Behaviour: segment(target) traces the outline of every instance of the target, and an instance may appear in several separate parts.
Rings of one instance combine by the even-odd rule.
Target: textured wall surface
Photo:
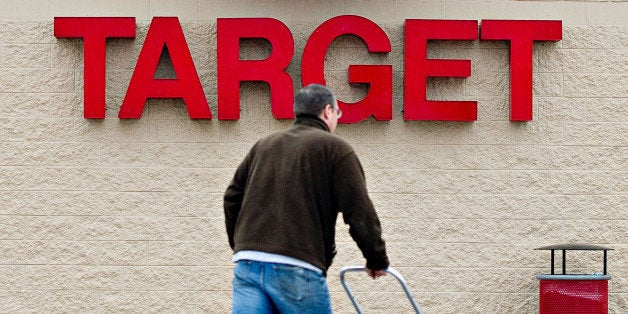
[[[533,249],[555,243],[579,242],[603,245],[616,249],[609,253],[609,313],[625,313],[628,306],[628,36],[627,31],[628,1],[215,1],[59,1],[17,1],[0,1],[0,312],[122,312],[172,311],[225,313],[230,310],[231,253],[223,226],[222,195],[239,161],[258,137],[289,127],[292,122],[276,120],[271,116],[268,85],[246,82],[242,87],[240,121],[190,120],[181,100],[149,100],[140,120],[119,120],[117,116],[152,16],[179,16],[214,118],[216,113],[216,17],[274,17],[288,25],[295,40],[295,55],[288,69],[299,89],[301,52],[312,31],[325,20],[341,14],[357,14],[372,20],[385,30],[392,44],[392,53],[370,56],[360,40],[347,35],[335,41],[327,54],[326,78],[341,100],[353,102],[365,96],[366,88],[347,84],[348,64],[392,64],[394,73],[394,115],[392,121],[369,120],[339,127],[337,134],[353,144],[364,166],[370,192],[381,219],[392,265],[403,274],[425,313],[533,313],[538,311],[538,274],[549,272],[549,252]],[[509,48],[506,42],[432,42],[428,47],[430,58],[471,59],[472,76],[464,79],[429,79],[428,98],[438,100],[478,100],[478,121],[471,123],[403,121],[403,27],[405,18],[454,19],[554,19],[563,21],[563,41],[534,44],[534,120],[524,123],[509,122]],[[53,35],[54,16],[136,16],[137,38],[107,41],[107,119],[83,119],[83,41],[76,39],[56,39]],[[406,297],[391,277],[373,281],[357,274],[348,276],[366,312],[408,312]],[[339,219],[337,241],[340,250],[328,277],[335,310],[343,314],[354,311],[336,276],[341,266],[365,263]],[[601,253],[577,252],[569,255],[569,271],[590,273],[601,270]],[[244,58],[262,57],[271,48],[260,40],[242,41],[241,53]],[[172,76],[172,67],[166,55],[161,62],[159,75]]]

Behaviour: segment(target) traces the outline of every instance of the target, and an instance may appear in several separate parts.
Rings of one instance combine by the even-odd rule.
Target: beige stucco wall
[[[118,120],[117,114],[152,16],[179,16],[212,111],[216,117],[215,17],[274,17],[287,24],[295,39],[295,56],[289,70],[298,89],[301,52],[312,30],[327,19],[342,14],[359,14],[379,24],[391,39],[393,51],[384,57],[369,57],[360,41],[345,37],[336,41],[328,53],[327,79],[343,101],[358,101],[366,91],[346,84],[346,68],[349,64],[370,63],[392,64],[394,72],[394,116],[392,121],[369,120],[339,127],[338,135],[352,143],[364,165],[370,191],[381,218],[392,264],[404,275],[425,313],[532,313],[538,311],[538,274],[549,272],[549,252],[532,249],[551,244],[577,241],[614,247],[609,256],[610,313],[624,313],[628,307],[628,173],[627,1],[182,1],[47,1],[1,1],[0,9],[0,312],[121,312],[174,311],[223,313],[230,311],[231,254],[223,227],[222,194],[236,166],[256,138],[290,126],[291,122],[275,120],[270,114],[267,85],[247,82],[242,89],[242,118],[238,121],[190,121],[182,101],[150,100],[140,120]],[[508,121],[508,45],[504,42],[430,43],[430,57],[472,59],[472,76],[465,79],[432,79],[428,87],[430,99],[478,100],[478,121],[471,123],[403,121],[403,27],[405,18],[454,19],[562,19],[563,41],[534,44],[534,121],[518,124]],[[53,37],[54,16],[136,16],[138,35],[134,40],[109,40],[107,66],[107,119],[93,120],[82,119],[83,76],[82,41]],[[400,312],[408,309],[405,298],[391,277],[373,282],[354,275],[351,282],[367,312]],[[359,252],[339,221],[338,234],[339,253],[330,272],[329,283],[336,312],[352,313],[353,309],[336,276],[341,266],[364,264]],[[592,271],[601,270],[601,254],[572,254],[569,260],[573,270]],[[246,41],[243,54],[253,56],[268,48],[261,41]]]

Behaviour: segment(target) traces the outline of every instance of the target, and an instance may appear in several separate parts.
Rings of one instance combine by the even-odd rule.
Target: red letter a
[[[141,118],[145,103],[148,98],[183,98],[191,119],[204,119],[212,117],[211,113],[182,30],[177,17],[155,17],[152,21],[142,48],[132,77],[118,116],[120,118]],[[177,79],[155,79],[154,76],[164,44],[169,52]]]

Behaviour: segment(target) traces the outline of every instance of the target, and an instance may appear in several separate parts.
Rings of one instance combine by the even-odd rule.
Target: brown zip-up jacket
[[[350,226],[350,233],[366,259],[366,266],[373,270],[386,269],[389,264],[381,231],[380,222],[367,192],[363,169],[353,149],[343,140],[331,134],[326,124],[316,116],[299,116],[291,129],[265,137],[256,143],[239,166],[224,196],[224,208],[227,232],[231,248],[236,252],[243,250],[253,250],[290,256],[307,262],[321,269],[326,273],[336,252],[335,245],[335,227],[338,213],[342,211],[344,222]]]

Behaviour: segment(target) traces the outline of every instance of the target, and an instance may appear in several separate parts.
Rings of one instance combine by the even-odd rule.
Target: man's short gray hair
[[[334,108],[335,97],[331,89],[326,86],[318,84],[310,84],[298,91],[295,97],[294,110],[296,116],[303,115],[312,115],[319,116],[328,103]]]

